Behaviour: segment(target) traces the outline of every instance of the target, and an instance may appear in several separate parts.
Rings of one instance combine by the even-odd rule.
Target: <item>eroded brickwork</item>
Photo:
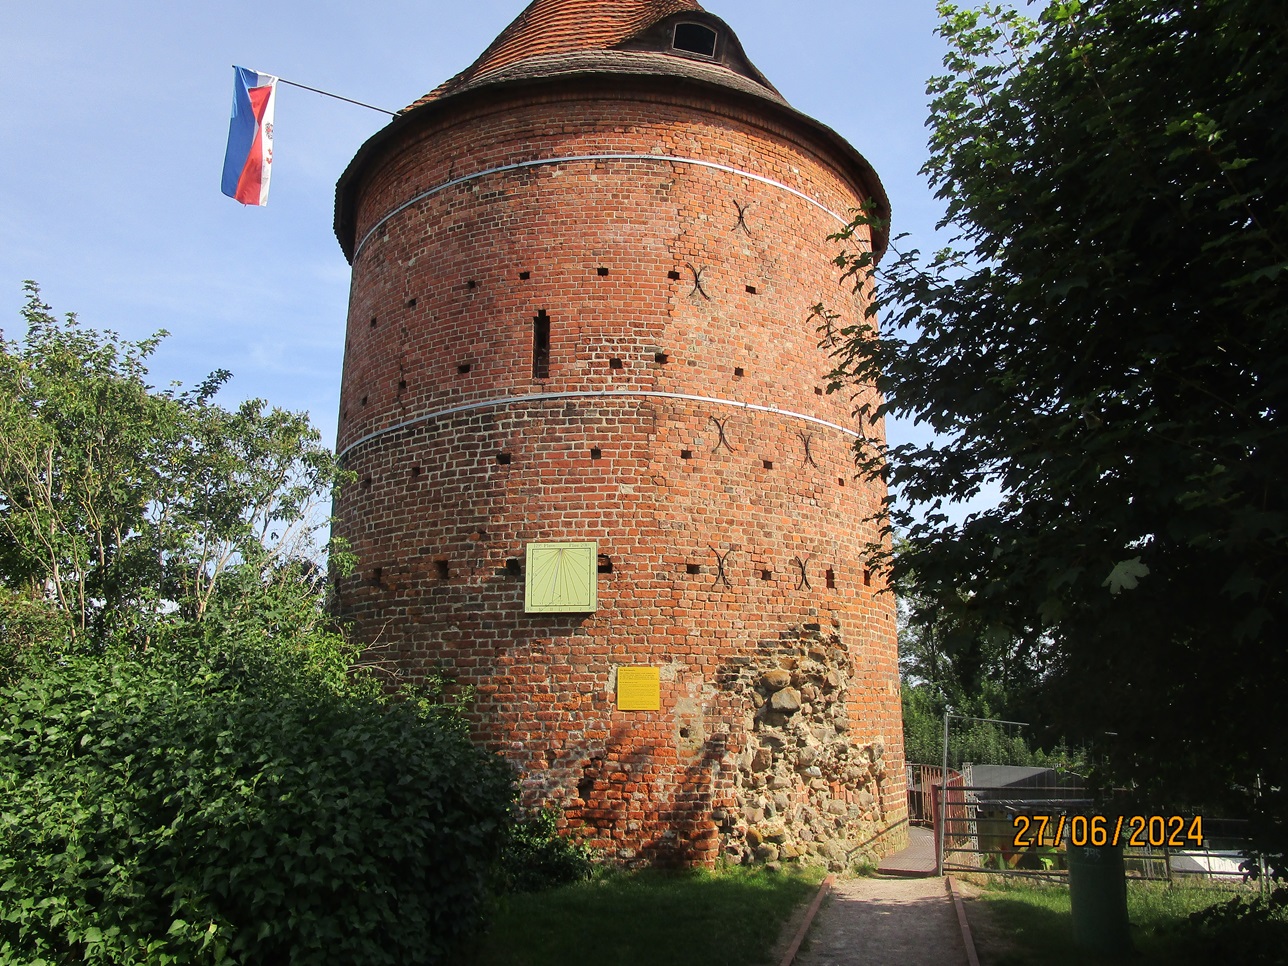
[[[623,860],[820,857],[836,866],[899,844],[904,802],[894,608],[866,556],[882,488],[854,477],[853,434],[880,435],[882,426],[853,418],[850,398],[823,392],[828,364],[810,314],[819,301],[852,320],[862,308],[839,282],[827,237],[862,199],[861,188],[810,138],[758,118],[740,101],[606,84],[500,93],[408,134],[385,155],[361,188],[338,446],[360,481],[337,501],[338,531],[361,557],[360,572],[338,585],[338,606],[359,634],[412,677],[436,667],[477,688],[476,733],[521,769],[527,801],[559,804],[572,828]],[[595,539],[600,544],[599,610],[591,615],[524,615],[522,561],[529,541]],[[615,669],[632,664],[662,668],[661,711],[616,711]],[[535,319],[549,325],[548,370],[533,356]],[[655,157],[586,160],[606,153]]]

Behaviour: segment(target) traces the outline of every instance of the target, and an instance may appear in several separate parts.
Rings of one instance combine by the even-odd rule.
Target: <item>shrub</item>
[[[489,873],[497,858],[513,793],[512,775],[503,762],[472,747],[458,717],[424,701],[387,699],[366,688],[338,685],[332,670],[344,658],[337,641],[318,634],[313,647],[192,644],[146,655],[74,655],[26,662],[22,677],[0,690],[0,964],[313,964],[443,963],[479,922]]]
[[[520,816],[511,824],[506,838],[499,869],[499,889],[510,892],[533,892],[589,878],[594,870],[594,852],[590,848],[560,836],[558,828],[559,812],[550,808],[542,808]]]

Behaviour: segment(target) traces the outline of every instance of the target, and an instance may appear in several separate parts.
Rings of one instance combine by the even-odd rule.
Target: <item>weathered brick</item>
[[[591,842],[624,857],[710,863],[747,828],[711,824],[714,808],[741,815],[753,795],[738,760],[764,725],[749,697],[759,676],[785,660],[810,660],[803,642],[829,641],[847,670],[832,706],[851,746],[884,745],[886,770],[869,784],[831,787],[831,797],[848,803],[875,787],[874,828],[898,827],[905,815],[894,605],[877,578],[864,584],[883,487],[854,479],[853,437],[826,424],[857,430],[854,407],[876,405],[875,393],[819,395],[829,364],[810,315],[816,302],[857,321],[865,304],[840,281],[829,236],[841,225],[818,206],[846,216],[868,190],[846,160],[816,135],[759,117],[746,97],[688,86],[636,88],[627,77],[504,90],[404,128],[358,186],[356,239],[389,216],[354,258],[338,447],[362,481],[338,497],[336,535],[348,539],[362,563],[337,586],[337,609],[359,636],[412,680],[439,667],[477,690],[471,721],[479,739],[521,768],[526,799],[556,803]],[[524,615],[522,578],[506,568],[533,540],[597,539],[613,570],[599,576],[599,610],[592,615]],[[612,671],[623,664],[662,667],[662,711],[619,712],[609,687]],[[427,189],[472,172],[535,159],[660,151],[734,169],[648,160],[568,161],[488,175],[407,204]],[[534,317],[549,317],[549,377],[533,377]],[[514,401],[411,422],[445,410],[542,393],[580,393],[571,398]],[[673,395],[604,397],[612,389]],[[745,684],[722,687],[726,673]]]

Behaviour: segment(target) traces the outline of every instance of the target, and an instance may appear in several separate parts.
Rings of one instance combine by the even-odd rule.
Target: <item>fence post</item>
[[[944,873],[945,832],[947,820],[947,802],[949,731],[949,714],[946,707],[944,714],[944,726],[943,749],[941,779],[941,806],[939,814],[937,860],[937,875],[942,877]]]

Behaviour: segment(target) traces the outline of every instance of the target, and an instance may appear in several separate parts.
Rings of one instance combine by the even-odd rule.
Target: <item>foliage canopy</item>
[[[1022,661],[1042,649],[1046,716],[1067,736],[1106,754],[1112,777],[1167,798],[1260,815],[1262,843],[1281,856],[1288,848],[1288,732],[1272,722],[1288,676],[1283,638],[1288,606],[1288,291],[1288,18],[1282,5],[1245,0],[1051,0],[1033,21],[1008,8],[939,6],[947,72],[931,81],[929,180],[945,204],[950,247],[930,257],[898,252],[880,266],[859,242],[872,219],[862,216],[843,235],[852,249],[840,260],[871,299],[871,315],[845,327],[822,308],[824,341],[835,353],[834,387],[877,385],[887,400],[871,419],[891,411],[926,424],[938,438],[891,448],[888,475],[903,500],[888,517],[912,548],[893,562],[895,577],[912,572],[934,608],[1009,635]],[[989,489],[1000,494],[995,506],[954,521],[945,508]],[[868,444],[859,459],[876,473],[884,455]],[[878,339],[876,312],[888,330]]]
[[[0,342],[0,965],[316,964],[451,963],[479,920],[511,816],[514,777],[504,761],[472,745],[461,709],[432,691],[387,693],[355,665],[358,655],[329,622],[314,535],[327,521],[313,512],[342,475],[305,415],[267,408],[257,400],[227,411],[212,398],[229,375],[221,371],[190,392],[148,386],[146,362],[161,336],[135,343],[55,318],[29,284],[26,342]],[[345,557],[332,552],[330,566],[344,568]]]

